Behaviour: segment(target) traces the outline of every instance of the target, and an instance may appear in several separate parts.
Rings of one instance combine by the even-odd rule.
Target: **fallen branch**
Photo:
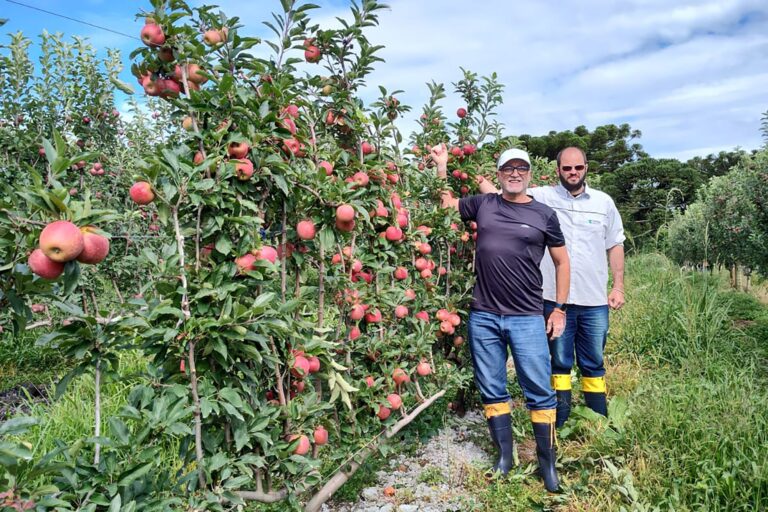
[[[347,471],[341,470],[334,475],[312,498],[305,507],[304,512],[315,512],[319,511],[321,507],[357,470],[365,460],[369,456],[374,452],[380,443],[374,443],[360,453],[359,460],[350,462]],[[421,404],[384,434],[385,440],[394,437],[399,431],[410,423],[425,409],[446,393],[446,390],[442,390],[437,393]]]
[[[375,438],[367,447],[358,453],[358,461],[349,461],[347,470],[340,469],[310,500],[305,507],[305,512],[318,512],[320,508],[357,470],[366,459],[382,444],[396,435],[402,429],[413,421],[417,416],[438,399],[445,395],[446,390],[441,390],[422,403],[406,416],[389,429],[379,436],[382,440],[377,442]],[[238,491],[236,495],[245,500],[267,503],[274,503],[288,498],[288,490],[284,488],[278,491],[264,492],[261,488],[261,479],[257,477],[257,491]],[[301,489],[300,485],[297,490]]]

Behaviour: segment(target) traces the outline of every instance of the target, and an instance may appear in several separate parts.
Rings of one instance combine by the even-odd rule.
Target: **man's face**
[[[518,194],[523,193],[527,190],[531,175],[530,169],[530,165],[522,159],[513,159],[508,161],[497,171],[497,175],[502,192],[506,194]]]
[[[557,171],[560,181],[564,188],[571,192],[578,191],[583,187],[587,172],[587,165],[581,152],[575,149],[567,149],[561,156],[561,161]]]

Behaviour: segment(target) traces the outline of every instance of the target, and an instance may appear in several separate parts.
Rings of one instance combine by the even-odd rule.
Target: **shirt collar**
[[[578,197],[573,197],[569,191],[563,187],[561,183],[558,183],[554,188],[561,197],[568,198],[574,200],[584,197],[585,199],[589,199],[591,190],[587,183],[584,184],[584,191]]]

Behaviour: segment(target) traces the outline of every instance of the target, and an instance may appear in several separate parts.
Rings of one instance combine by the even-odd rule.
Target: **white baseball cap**
[[[523,150],[515,148],[511,148],[504,151],[500,156],[497,162],[497,169],[499,169],[507,162],[514,159],[519,159],[525,161],[530,166],[531,164],[529,156],[527,152]]]

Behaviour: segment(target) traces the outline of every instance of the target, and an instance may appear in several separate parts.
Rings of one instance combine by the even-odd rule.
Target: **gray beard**
[[[582,188],[585,182],[586,176],[586,172],[584,175],[577,183],[573,185],[568,182],[561,176],[559,178],[561,184],[567,191],[571,192],[575,192]]]

